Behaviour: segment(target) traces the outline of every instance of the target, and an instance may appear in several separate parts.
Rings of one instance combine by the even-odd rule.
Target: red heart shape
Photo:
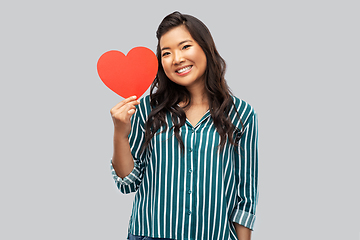
[[[106,86],[119,95],[125,98],[136,95],[138,98],[144,94],[156,77],[158,66],[157,58],[153,51],[145,47],[136,47],[131,49],[126,56],[120,51],[113,50],[106,52],[102,55],[100,57],[97,63],[97,70],[100,78]]]

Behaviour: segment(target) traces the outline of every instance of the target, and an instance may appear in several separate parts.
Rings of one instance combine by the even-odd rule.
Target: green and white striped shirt
[[[196,125],[192,126],[188,120],[180,130],[180,134],[184,142],[185,150],[184,154],[181,153],[180,145],[175,137],[170,112],[166,119],[168,126],[167,130],[161,134],[163,127],[156,133],[146,151],[141,152],[141,147],[144,141],[145,125],[146,120],[151,110],[149,96],[141,99],[136,111],[131,120],[132,128],[129,139],[134,162],[134,170],[123,179],[117,176],[111,164],[112,174],[116,184],[122,193],[136,192],[128,230],[130,234],[158,238],[168,238],[180,240],[196,239],[207,240],[237,240],[236,232],[232,222],[236,222],[248,228],[253,229],[258,195],[257,187],[258,183],[257,124],[257,118],[254,109],[247,103],[233,96],[234,104],[244,124],[243,129],[233,105],[228,115],[236,127],[233,136],[240,143],[235,147],[227,141],[223,150],[219,151],[220,136],[216,130],[209,110]]]

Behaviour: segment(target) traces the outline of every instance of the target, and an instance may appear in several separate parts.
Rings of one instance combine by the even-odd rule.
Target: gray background
[[[1,76],[0,99],[1,122],[0,181],[1,196],[0,213],[0,239],[125,239],[132,203],[133,195],[123,195],[116,189],[110,174],[109,165],[112,154],[112,140],[113,128],[109,110],[122,99],[106,87],[97,76],[96,65],[99,56],[108,50],[116,49],[127,53],[132,47],[145,46],[155,51],[156,44],[155,31],[162,18],[175,10],[194,15],[203,21],[211,30],[219,51],[228,64],[227,80],[235,95],[252,104],[259,115],[260,181],[260,197],[253,239],[358,239],[360,230],[359,213],[359,112],[359,45],[359,1],[306,0],[298,1],[192,1],[1,1],[0,8],[1,40],[0,49]]]

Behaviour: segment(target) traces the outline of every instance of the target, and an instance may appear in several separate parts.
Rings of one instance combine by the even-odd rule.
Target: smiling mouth
[[[183,74],[189,72],[191,70],[192,66],[192,65],[188,66],[187,66],[178,70],[174,71],[179,74]]]

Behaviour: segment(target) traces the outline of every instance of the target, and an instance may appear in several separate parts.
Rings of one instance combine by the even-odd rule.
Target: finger
[[[117,104],[111,109],[114,109],[115,110],[120,108],[129,102],[133,101],[138,97],[134,96],[131,96],[131,97],[124,99]]]
[[[132,105],[132,101],[121,108],[117,110],[111,111],[111,115],[113,118],[126,119],[130,119],[130,117],[134,114],[136,110],[136,106],[134,106],[138,104],[139,103],[133,104]]]
[[[111,115],[113,115],[117,112],[123,108],[125,107],[123,106],[129,106],[127,105],[133,106],[137,105],[141,102],[138,100],[136,100],[136,96],[135,96],[125,99],[124,100],[120,102],[116,105],[110,110]]]
[[[136,96],[132,96],[130,97],[125,99],[120,102],[113,107],[113,109],[118,109],[125,105],[126,104],[132,102],[132,101],[136,101],[137,97]]]
[[[130,116],[134,114],[136,110],[137,109],[130,109],[128,112],[128,113]]]
[[[139,102],[140,101],[137,100],[129,102],[120,108],[118,109],[113,110],[113,114],[120,113],[125,113],[129,111],[131,109],[136,109],[136,105],[140,104],[139,103]]]
[[[135,105],[128,105],[125,111],[126,111],[127,114],[129,118],[136,112],[136,108]]]

